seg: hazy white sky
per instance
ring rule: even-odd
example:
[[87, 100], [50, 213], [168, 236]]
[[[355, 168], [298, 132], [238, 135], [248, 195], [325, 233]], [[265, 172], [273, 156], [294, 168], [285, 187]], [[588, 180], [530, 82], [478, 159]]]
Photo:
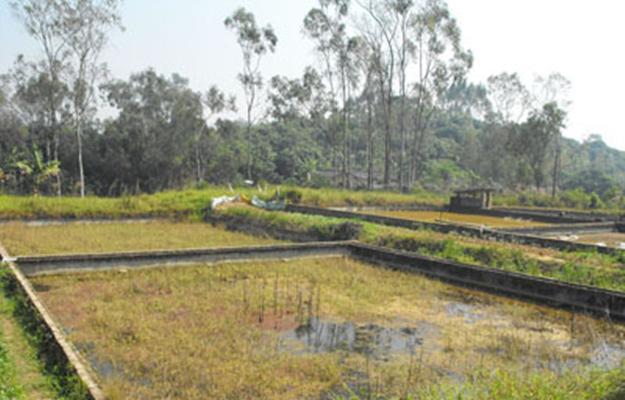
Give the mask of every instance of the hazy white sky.
[[[463, 34], [464, 45], [473, 51], [476, 60], [469, 79], [483, 81], [490, 75], [504, 71], [518, 72], [528, 85], [536, 74], [546, 75], [552, 72], [560, 72], [572, 81], [571, 105], [566, 135], [580, 140], [592, 133], [601, 133], [607, 143], [625, 151], [624, 119], [620, 114], [625, 92], [625, 57], [621, 51], [625, 28], [621, 20], [625, 12], [625, 3], [613, 0], [577, 1], [561, 0], [448, 0], [451, 11], [458, 20]], [[260, 23], [272, 23], [279, 38], [278, 50], [262, 65], [265, 77], [276, 75], [299, 76], [304, 67], [315, 62], [310, 43], [301, 36], [302, 18], [317, 0], [126, 0], [123, 7], [123, 19], [127, 31], [112, 35], [111, 44], [103, 57], [115, 77], [126, 78], [132, 73], [151, 67], [164, 74], [177, 72], [191, 80], [192, 87], [203, 91], [212, 83], [229, 92], [240, 94], [236, 78], [241, 59], [233, 34], [224, 28], [223, 21], [237, 6], [244, 6], [255, 13]], [[38, 48], [12, 16], [7, 0], [0, 0], [0, 72], [6, 71], [20, 52], [33, 59], [38, 54]]]

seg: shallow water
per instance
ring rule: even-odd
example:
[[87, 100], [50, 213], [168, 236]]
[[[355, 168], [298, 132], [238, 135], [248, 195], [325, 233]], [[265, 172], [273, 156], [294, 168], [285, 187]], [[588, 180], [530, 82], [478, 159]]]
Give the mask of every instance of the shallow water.
[[301, 325], [294, 329], [281, 334], [282, 350], [295, 353], [324, 353], [340, 351], [353, 352], [381, 359], [387, 358], [393, 354], [410, 354], [415, 352], [416, 348], [423, 345], [433, 335], [437, 332], [437, 328], [426, 323], [398, 328], [391, 328], [373, 324], [357, 324], [350, 322], [337, 323], [313, 317], [306, 323]]

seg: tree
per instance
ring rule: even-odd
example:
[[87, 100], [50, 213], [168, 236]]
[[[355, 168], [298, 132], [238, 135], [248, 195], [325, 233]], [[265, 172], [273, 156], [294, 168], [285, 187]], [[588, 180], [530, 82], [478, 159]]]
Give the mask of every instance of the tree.
[[412, 11], [414, 4], [413, 0], [393, 0], [390, 4], [390, 8], [396, 15], [399, 22], [399, 29], [400, 33], [394, 43], [398, 57], [398, 73], [400, 93], [400, 101], [399, 124], [400, 146], [398, 165], [398, 181], [399, 189], [403, 191], [406, 190], [406, 177], [404, 163], [406, 156], [406, 128], [407, 84], [407, 68], [411, 58], [414, 54], [415, 47], [409, 36], [410, 25], [414, 23], [415, 17]]
[[377, 91], [378, 83], [376, 79], [380, 76], [378, 72], [379, 64], [379, 56], [377, 51], [377, 47], [373, 46], [370, 40], [366, 39], [366, 45], [361, 45], [358, 50], [357, 55], [357, 64], [361, 71], [361, 75], [364, 77], [364, 81], [362, 94], [365, 104], [365, 122], [364, 122], [366, 134], [365, 145], [365, 164], [367, 172], [367, 188], [371, 190], [374, 186], [375, 135], [376, 125], [374, 120], [375, 108], [377, 101], [376, 95]]
[[489, 100], [492, 107], [492, 111], [497, 119], [503, 123], [520, 122], [526, 115], [532, 106], [532, 100], [530, 92], [523, 84], [518, 74], [504, 72], [497, 75], [490, 76], [487, 80], [487, 87]]
[[564, 128], [564, 121], [566, 117], [566, 112], [559, 108], [556, 103], [547, 103], [541, 109], [533, 112], [525, 123], [520, 126], [515, 135], [512, 145], [515, 152], [525, 158], [532, 171], [535, 187], [539, 191], [544, 181], [544, 163], [550, 147], [555, 138], [559, 136], [562, 128]]
[[262, 28], [258, 26], [254, 15], [243, 8], [239, 8], [229, 17], [224, 21], [224, 25], [235, 32], [243, 57], [243, 71], [237, 76], [245, 92], [246, 111], [248, 151], [247, 174], [248, 179], [252, 179], [253, 152], [252, 125], [254, 121], [253, 113], [257, 104], [259, 92], [263, 86], [262, 76], [260, 72], [261, 61], [268, 52], [274, 53], [278, 40], [272, 27], [268, 25]]
[[[571, 87], [571, 82], [560, 73], [552, 73], [545, 78], [540, 76], [535, 79], [535, 101], [542, 105], [552, 103], [566, 112], [571, 103], [569, 99], [569, 95]], [[554, 153], [554, 160], [552, 172], [552, 197], [555, 198], [560, 183], [562, 152], [562, 139], [560, 131], [558, 131], [555, 138]]]
[[392, 124], [393, 114], [395, 70], [396, 66], [396, 56], [394, 43], [399, 23], [394, 13], [391, 3], [387, 1], [365, 0], [355, 0], [369, 19], [361, 23], [361, 30], [376, 57], [380, 97], [383, 109], [384, 129], [384, 187], [390, 187], [391, 181], [392, 155], [393, 151], [392, 146]]
[[357, 50], [361, 45], [360, 38], [348, 36], [346, 21], [349, 11], [349, 0], [320, 0], [318, 8], [311, 9], [304, 19], [304, 29], [308, 37], [314, 40], [317, 53], [322, 61], [331, 97], [335, 99], [340, 99], [341, 125], [341, 138], [337, 142], [341, 143], [342, 150], [335, 153], [341, 155], [342, 186], [347, 188], [351, 187], [352, 138], [350, 124], [350, 103], [351, 95], [358, 83]]
[[109, 30], [116, 28], [123, 29], [119, 12], [120, 0], [64, 0], [59, 2], [59, 35], [65, 42], [69, 51], [69, 79], [71, 91], [72, 115], [78, 150], [78, 160], [80, 191], [81, 198], [85, 196], [85, 179], [83, 157], [83, 131], [90, 115], [94, 111], [92, 107], [96, 99], [96, 83], [105, 76], [106, 68], [104, 64], [100, 64], [99, 58], [107, 43]]
[[281, 76], [274, 76], [270, 82], [270, 87], [269, 100], [271, 105], [270, 114], [274, 119], [283, 121], [310, 118], [312, 123], [323, 129], [322, 123], [326, 114], [331, 108], [331, 99], [328, 99], [324, 84], [321, 77], [317, 71], [311, 67], [307, 67], [301, 79], [291, 79]]
[[[43, 62], [32, 65], [40, 76], [42, 83], [45, 83], [45, 90], [40, 91], [41, 100], [45, 105], [46, 121], [45, 119], [46, 134], [45, 155], [47, 162], [59, 160], [59, 139], [60, 131], [59, 122], [67, 87], [62, 82], [62, 75], [67, 68], [68, 50], [67, 38], [63, 34], [63, 2], [51, 0], [15, 0], [11, 5], [17, 17], [24, 26], [29, 35], [37, 40], [43, 51]], [[57, 195], [62, 195], [61, 174], [56, 175], [57, 181]]]
[[410, 175], [411, 184], [415, 183], [419, 175], [419, 166], [422, 161], [425, 136], [438, 99], [444, 99], [445, 94], [453, 84], [462, 80], [472, 65], [473, 59], [471, 52], [464, 49], [461, 44], [461, 33], [456, 20], [451, 14], [445, 2], [440, 0], [427, 0], [417, 16], [414, 25], [415, 62], [417, 66], [417, 80], [414, 86], [416, 99]]
[[[218, 115], [224, 112], [237, 112], [236, 101], [236, 97], [232, 95], [228, 96], [215, 85], [212, 85], [207, 92], [202, 95], [201, 100], [202, 104], [207, 112], [204, 118], [209, 122]], [[196, 178], [198, 183], [203, 182], [204, 176], [204, 156], [202, 150], [202, 139], [204, 136], [205, 128], [203, 125], [198, 127], [197, 133], [195, 137], [195, 144], [194, 148], [196, 168]]]
[[112, 81], [102, 86], [102, 90], [111, 106], [120, 111], [116, 119], [107, 121], [105, 132], [99, 136], [104, 149], [99, 151], [104, 160], [100, 169], [114, 169], [109, 175], [111, 180], [103, 185], [107, 192], [114, 183], [119, 187], [118, 192], [128, 190], [152, 192], [170, 187], [179, 187], [195, 176], [196, 168], [193, 149], [197, 146], [196, 135], [206, 127], [203, 115], [203, 107], [200, 94], [195, 92], [188, 87], [188, 80], [176, 74], [168, 78], [158, 74], [151, 69], [137, 74], [133, 74], [128, 81]]

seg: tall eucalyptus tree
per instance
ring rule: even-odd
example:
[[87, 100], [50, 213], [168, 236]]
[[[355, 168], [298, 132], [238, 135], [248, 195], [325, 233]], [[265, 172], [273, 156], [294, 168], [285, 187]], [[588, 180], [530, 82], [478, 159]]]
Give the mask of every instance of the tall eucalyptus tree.
[[267, 53], [274, 53], [278, 39], [271, 25], [260, 27], [257, 23], [254, 14], [243, 8], [239, 8], [229, 17], [225, 19], [224, 24], [227, 28], [233, 30], [237, 37], [237, 42], [241, 50], [243, 58], [243, 69], [238, 78], [244, 89], [246, 105], [246, 132], [248, 149], [247, 172], [247, 178], [252, 179], [254, 141], [252, 137], [252, 126], [254, 122], [254, 113], [263, 84], [263, 80], [260, 70], [262, 60]]

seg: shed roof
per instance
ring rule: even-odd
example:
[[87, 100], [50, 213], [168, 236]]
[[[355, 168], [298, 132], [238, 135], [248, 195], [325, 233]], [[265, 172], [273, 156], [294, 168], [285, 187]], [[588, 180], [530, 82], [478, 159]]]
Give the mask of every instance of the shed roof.
[[454, 193], [459, 194], [472, 194], [487, 193], [491, 193], [496, 191], [496, 189], [492, 188], [471, 188], [473, 189], [469, 189], [455, 190]]

